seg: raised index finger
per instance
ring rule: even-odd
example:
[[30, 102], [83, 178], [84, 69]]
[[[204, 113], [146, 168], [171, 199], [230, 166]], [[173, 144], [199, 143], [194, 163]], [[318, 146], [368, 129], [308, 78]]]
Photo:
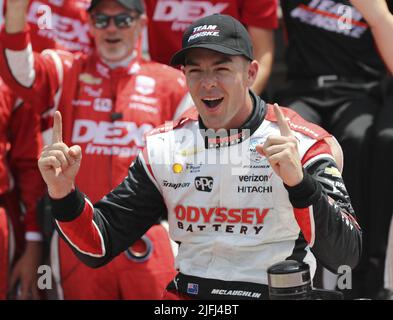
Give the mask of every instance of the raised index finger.
[[52, 144], [57, 143], [61, 143], [62, 141], [62, 120], [61, 113], [58, 111], [56, 111], [54, 115], [53, 131], [52, 136]]
[[281, 135], [284, 136], [288, 137], [293, 136], [293, 134], [291, 130], [285, 117], [280, 108], [277, 104], [274, 104], [274, 110], [276, 117], [278, 126], [280, 130]]

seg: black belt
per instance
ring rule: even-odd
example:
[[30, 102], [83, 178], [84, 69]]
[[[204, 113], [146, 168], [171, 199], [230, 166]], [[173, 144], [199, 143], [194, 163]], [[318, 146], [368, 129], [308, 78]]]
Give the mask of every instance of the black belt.
[[173, 281], [167, 286], [167, 290], [180, 293], [194, 299], [219, 300], [265, 300], [269, 299], [269, 291], [267, 285], [246, 282], [232, 281], [227, 281], [190, 276], [180, 273], [178, 273]]
[[371, 87], [379, 83], [381, 80], [374, 78], [373, 79], [369, 78], [369, 79], [361, 77], [347, 77], [335, 75], [323, 75], [312, 78], [293, 78], [289, 80], [299, 86], [307, 86], [320, 88], [324, 88], [338, 86], [348, 87], [352, 87], [356, 88], [360, 86]]

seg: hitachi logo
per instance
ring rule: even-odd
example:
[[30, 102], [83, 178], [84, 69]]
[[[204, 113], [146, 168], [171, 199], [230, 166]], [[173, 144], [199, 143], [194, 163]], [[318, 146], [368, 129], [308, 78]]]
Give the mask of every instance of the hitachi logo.
[[238, 193], [272, 193], [272, 186], [238, 186]]
[[193, 222], [214, 223], [231, 223], [254, 224], [263, 224], [266, 216], [270, 210], [269, 208], [260, 209], [258, 208], [252, 208], [230, 209], [223, 207], [218, 207], [210, 208], [187, 206], [178, 205], [175, 209], [175, 214], [177, 219], [181, 221]]

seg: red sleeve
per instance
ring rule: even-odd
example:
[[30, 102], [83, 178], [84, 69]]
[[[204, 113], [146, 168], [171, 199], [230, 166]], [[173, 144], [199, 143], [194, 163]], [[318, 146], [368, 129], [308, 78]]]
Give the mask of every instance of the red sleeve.
[[10, 141], [11, 145], [10, 156], [10, 168], [15, 181], [16, 186], [21, 196], [21, 200], [25, 207], [26, 211], [25, 220], [26, 232], [39, 232], [37, 220], [36, 207], [37, 203], [42, 197], [45, 191], [44, 183], [40, 174], [37, 163], [42, 147], [41, 138], [39, 128], [39, 116], [34, 111], [32, 107], [24, 103], [13, 111], [10, 123]]
[[[36, 111], [41, 112], [46, 110], [49, 106], [53, 106], [56, 93], [60, 91], [60, 86], [63, 70], [62, 59], [57, 55], [54, 60], [53, 55], [40, 55], [31, 51], [31, 43], [28, 26], [24, 31], [16, 34], [7, 34], [3, 28], [0, 37], [0, 75], [6, 83], [16, 95], [35, 106], [40, 106], [44, 109]], [[21, 74], [24, 81], [21, 81]], [[28, 62], [33, 60], [33, 64]]]
[[276, 0], [243, 0], [240, 14], [240, 18], [241, 22], [248, 26], [258, 27], [266, 29], [273, 29], [278, 27], [278, 19], [277, 15], [278, 1]]
[[305, 166], [310, 162], [315, 160], [318, 157], [330, 157], [334, 160], [333, 155], [330, 147], [326, 142], [325, 140], [321, 140], [317, 142], [306, 152], [301, 161], [302, 165]]

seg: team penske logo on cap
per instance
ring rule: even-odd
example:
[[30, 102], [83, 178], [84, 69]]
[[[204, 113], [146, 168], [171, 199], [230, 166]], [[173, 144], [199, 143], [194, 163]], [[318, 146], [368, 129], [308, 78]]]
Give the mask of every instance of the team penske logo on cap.
[[189, 42], [197, 38], [202, 37], [210, 36], [213, 37], [219, 37], [220, 35], [220, 31], [221, 30], [217, 29], [217, 25], [204, 25], [196, 27], [193, 30], [193, 32], [189, 38], [188, 37], [188, 42]]

